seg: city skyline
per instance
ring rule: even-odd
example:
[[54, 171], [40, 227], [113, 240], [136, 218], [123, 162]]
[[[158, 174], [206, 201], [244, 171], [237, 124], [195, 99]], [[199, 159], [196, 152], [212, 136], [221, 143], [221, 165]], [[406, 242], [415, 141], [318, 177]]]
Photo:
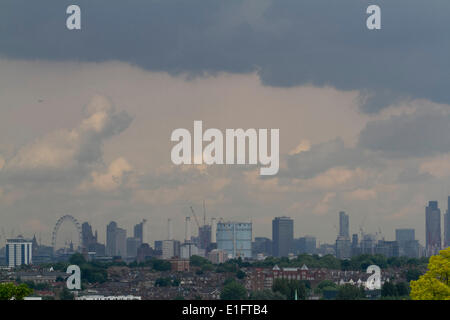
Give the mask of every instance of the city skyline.
[[[336, 14], [329, 15], [323, 3], [296, 1], [240, 1], [218, 5], [209, 2], [177, 3], [177, 11], [171, 1], [119, 3], [111, 7], [106, 0], [83, 3], [83, 12], [100, 12], [112, 19], [102, 22], [88, 15], [83, 30], [67, 30], [64, 21], [67, 7], [55, 0], [45, 0], [22, 7], [11, 5], [0, 11], [0, 20], [6, 22], [0, 33], [0, 223], [15, 234], [38, 235], [46, 243], [51, 243], [52, 228], [59, 217], [69, 214], [97, 228], [99, 241], [105, 243], [105, 224], [114, 220], [130, 234], [135, 223], [147, 218], [151, 240], [164, 239], [167, 218], [182, 222], [192, 206], [198, 209], [206, 200], [207, 216], [232, 220], [251, 220], [258, 236], [270, 236], [272, 217], [286, 215], [295, 219], [294, 235], [314, 234], [321, 242], [334, 243], [336, 211], [345, 211], [351, 218], [350, 233], [358, 232], [359, 224], [374, 234], [379, 228], [393, 240], [395, 228], [415, 228], [417, 237], [423, 244], [426, 238], [423, 211], [429, 200], [440, 201], [443, 216], [450, 188], [450, 142], [447, 131], [450, 115], [446, 50], [450, 48], [450, 40], [435, 30], [445, 30], [450, 4], [430, 4], [415, 0], [401, 0], [383, 5], [387, 30], [368, 30], [365, 23], [367, 2], [331, 3], [329, 9]], [[280, 168], [277, 175], [261, 178], [258, 165], [196, 165], [174, 166], [171, 161], [171, 133], [177, 128], [190, 128], [195, 121], [201, 121], [206, 128], [278, 128], [280, 135]], [[423, 10], [432, 10], [436, 17], [424, 16], [422, 25], [415, 22]], [[183, 234], [183, 223], [174, 223], [173, 232], [178, 237]], [[397, 52], [408, 52], [408, 60], [399, 56]], [[141, 12], [141, 18], [136, 19], [134, 12]]]
[[[202, 248], [203, 242], [211, 243], [212, 235], [211, 230], [217, 227], [217, 223], [233, 223], [239, 220], [218, 220], [214, 217], [206, 218], [206, 211], [203, 220], [203, 225], [198, 225], [198, 232], [192, 232], [192, 223], [189, 215], [185, 217], [184, 232], [184, 237], [178, 237], [173, 236], [173, 225], [171, 217], [168, 220], [168, 236], [164, 238], [154, 239], [148, 236], [149, 232], [147, 220], [143, 219], [140, 223], [134, 224], [130, 234], [127, 229], [120, 228], [118, 224], [114, 221], [110, 221], [105, 228], [105, 239], [104, 243], [106, 250], [106, 254], [110, 256], [120, 255], [115, 248], [116, 244], [112, 243], [115, 239], [108, 240], [108, 235], [119, 232], [123, 241], [123, 245], [128, 246], [128, 240], [133, 239], [139, 240], [136, 248], [143, 243], [147, 243], [153, 246], [155, 242], [166, 240], [184, 241], [184, 243], [191, 242], [185, 237], [195, 237], [199, 239], [199, 248], [206, 249], [206, 246]], [[266, 237], [272, 241], [273, 251], [274, 256], [287, 256], [287, 252], [292, 249], [293, 244], [292, 241], [311, 236], [318, 240], [318, 244], [327, 244], [327, 242], [321, 242], [319, 238], [313, 233], [299, 235], [294, 233], [295, 219], [285, 216], [280, 217], [274, 217], [272, 221], [272, 232], [270, 237]], [[338, 239], [345, 239], [350, 244], [356, 234], [357, 236], [370, 235], [378, 236], [384, 240], [392, 239], [396, 241], [400, 238], [406, 238], [412, 236], [415, 240], [416, 229], [412, 228], [394, 227], [394, 233], [393, 237], [386, 237], [386, 234], [379, 228], [373, 232], [363, 229], [361, 224], [358, 231], [351, 233], [350, 222], [350, 217], [345, 211], [339, 211], [337, 217], [340, 228], [336, 230]], [[447, 218], [448, 208], [442, 216], [437, 201], [429, 201], [427, 207], [425, 207], [425, 229], [429, 228], [429, 210], [437, 210], [439, 213], [438, 229], [434, 228], [430, 228], [430, 237], [434, 237], [439, 244], [434, 251], [429, 248], [435, 244], [429, 244], [430, 240], [426, 239], [423, 243], [419, 241], [424, 248], [427, 255], [436, 254], [439, 250], [448, 246], [445, 241], [446, 237], [446, 231], [449, 227]], [[98, 229], [92, 227], [89, 222], [83, 222], [83, 236], [79, 239], [85, 243], [103, 243], [99, 241], [98, 233]], [[3, 227], [1, 240], [5, 241], [9, 238], [14, 239], [16, 235], [7, 236]], [[264, 236], [251, 232], [252, 242], [256, 238], [265, 238]], [[202, 230], [209, 230], [208, 233], [209, 240], [204, 239], [205, 235], [202, 236]], [[450, 196], [447, 196], [447, 203], [450, 204]], [[284, 240], [276, 240], [281, 235]], [[118, 251], [127, 252], [125, 248]], [[198, 223], [197, 217], [194, 215], [196, 223]], [[44, 241], [39, 245], [47, 245]], [[237, 223], [247, 223], [244, 220]], [[283, 254], [277, 253], [283, 249]], [[292, 248], [287, 250], [286, 245]], [[23, 236], [23, 234], [19, 234], [16, 236]], [[36, 233], [32, 236], [36, 238]], [[280, 246], [276, 244], [280, 241]], [[131, 237], [127, 237], [128, 233]], [[24, 237], [31, 239], [32, 237]]]

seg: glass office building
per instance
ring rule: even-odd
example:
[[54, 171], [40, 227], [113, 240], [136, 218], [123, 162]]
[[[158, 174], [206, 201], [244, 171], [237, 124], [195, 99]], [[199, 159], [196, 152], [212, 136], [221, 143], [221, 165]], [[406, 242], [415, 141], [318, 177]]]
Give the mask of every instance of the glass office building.
[[234, 222], [219, 222], [217, 225], [216, 237], [217, 245], [217, 249], [226, 251], [229, 258], [235, 258], [239, 257], [244, 258], [251, 258], [252, 254], [252, 223]]

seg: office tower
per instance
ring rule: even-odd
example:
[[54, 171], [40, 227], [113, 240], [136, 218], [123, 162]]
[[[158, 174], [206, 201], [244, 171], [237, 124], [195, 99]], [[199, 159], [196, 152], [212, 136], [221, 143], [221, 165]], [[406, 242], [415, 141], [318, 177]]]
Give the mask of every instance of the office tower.
[[361, 240], [360, 244], [361, 254], [367, 254], [371, 255], [375, 254], [376, 238], [376, 236], [372, 234], [364, 234], [362, 239]]
[[428, 206], [427, 206], [425, 211], [426, 215], [426, 252], [427, 256], [439, 254], [441, 247], [441, 213], [438, 207], [438, 201], [430, 201]]
[[399, 245], [397, 241], [390, 241], [380, 240], [375, 246], [375, 253], [389, 258], [392, 257], [399, 257]]
[[159, 240], [155, 240], [154, 243], [154, 250], [157, 251], [162, 251], [163, 243], [163, 241]]
[[359, 244], [359, 239], [358, 234], [354, 234], [352, 235], [351, 250], [351, 256], [356, 256], [360, 254], [361, 254], [361, 250]]
[[448, 205], [446, 213], [444, 217], [444, 246], [445, 248], [450, 247], [450, 195], [448, 198]]
[[180, 241], [174, 240], [164, 240], [162, 243], [162, 258], [165, 259], [170, 259], [176, 257], [180, 257]]
[[305, 236], [294, 240], [294, 253], [299, 254], [315, 254], [316, 252], [316, 238], [311, 236]]
[[140, 244], [139, 245], [145, 242], [146, 240], [147, 235], [145, 234], [146, 228], [145, 223], [146, 225], [146, 221], [144, 218], [143, 221], [140, 223], [135, 225], [134, 228], [133, 237], [137, 239], [139, 239]]
[[109, 256], [120, 256], [126, 259], [126, 249], [127, 243], [126, 230], [118, 227], [116, 222], [113, 221], [108, 224], [107, 228], [106, 237], [106, 254]]
[[126, 253], [128, 258], [135, 258], [137, 257], [138, 249], [142, 244], [141, 239], [139, 238], [132, 237], [128, 237], [126, 241]]
[[97, 235], [94, 235], [92, 229], [91, 225], [87, 222], [82, 223], [82, 246], [85, 250], [90, 251], [95, 251], [95, 249], [97, 242]]
[[199, 248], [204, 250], [208, 249], [211, 243], [211, 226], [209, 225], [204, 225], [199, 228]]
[[345, 212], [341, 211], [340, 213], [339, 211], [339, 236], [349, 238], [349, 217]]
[[293, 246], [293, 220], [288, 217], [277, 217], [272, 220], [272, 228], [273, 256], [278, 257], [288, 256], [288, 254], [292, 252]]
[[234, 222], [221, 222], [217, 224], [217, 249], [226, 251], [229, 257], [234, 258], [240, 257], [245, 258], [251, 258], [252, 250], [252, 223]]
[[396, 229], [395, 231], [396, 237], [396, 241], [400, 243], [407, 241], [415, 240], [415, 230], [413, 229]]
[[396, 237], [396, 241], [399, 247], [399, 256], [405, 256], [413, 258], [419, 258], [419, 253], [420, 248], [418, 240], [415, 239], [415, 229], [396, 229], [395, 231]]
[[107, 225], [106, 234], [106, 255], [109, 256], [115, 256], [116, 254], [116, 235], [117, 223], [113, 221]]
[[353, 234], [352, 237], [352, 249], [355, 248], [357, 248], [359, 244], [358, 234]]
[[23, 238], [21, 235], [16, 238], [6, 240], [6, 262], [7, 266], [12, 267], [16, 267], [22, 265], [27, 265], [32, 263], [32, 240], [28, 240]]
[[339, 259], [347, 259], [351, 258], [351, 243], [349, 238], [344, 236], [338, 236], [336, 242], [335, 246], [336, 256]]
[[127, 253], [126, 249], [127, 243], [127, 234], [126, 230], [121, 228], [117, 228], [116, 231], [116, 249], [117, 251], [115, 255], [120, 257], [125, 258], [127, 257]]
[[262, 254], [266, 256], [270, 256], [272, 253], [272, 243], [271, 239], [264, 237], [255, 237], [254, 241], [252, 245], [252, 254], [255, 258], [258, 254]]

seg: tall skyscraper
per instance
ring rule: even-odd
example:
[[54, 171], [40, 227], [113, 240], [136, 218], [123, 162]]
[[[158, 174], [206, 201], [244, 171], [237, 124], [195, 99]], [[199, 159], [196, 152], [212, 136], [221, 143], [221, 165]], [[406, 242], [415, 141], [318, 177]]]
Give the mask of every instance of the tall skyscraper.
[[107, 225], [106, 234], [106, 255], [109, 256], [115, 256], [116, 254], [116, 235], [117, 223], [113, 221]]
[[221, 222], [217, 224], [217, 234], [216, 238], [217, 242], [217, 248], [220, 250], [225, 250], [229, 256], [229, 257], [234, 258], [240, 257], [245, 258], [251, 258], [252, 254], [252, 223], [236, 222]]
[[97, 243], [97, 237], [93, 233], [91, 225], [87, 222], [82, 223], [82, 246], [85, 250], [90, 251], [93, 246], [94, 248]]
[[139, 245], [145, 242], [146, 240], [147, 235], [145, 233], [146, 229], [145, 228], [146, 221], [145, 219], [140, 223], [135, 225], [134, 228], [133, 237], [139, 240]]
[[108, 224], [107, 228], [106, 237], [106, 254], [109, 256], [120, 256], [126, 258], [127, 253], [126, 252], [127, 243], [126, 230], [118, 227], [116, 222], [113, 221]]
[[339, 236], [347, 238], [350, 238], [349, 233], [349, 217], [345, 212], [341, 211], [340, 213], [339, 211]]
[[441, 248], [441, 213], [438, 207], [438, 201], [429, 201], [429, 205], [427, 206], [425, 211], [426, 215], [426, 252], [427, 256], [438, 254]]
[[277, 217], [272, 220], [272, 230], [273, 252], [273, 256], [277, 257], [281, 257], [286, 256], [293, 251], [293, 220], [288, 217]]
[[444, 246], [445, 248], [450, 247], [450, 195], [448, 198], [448, 205], [446, 213], [444, 217]]

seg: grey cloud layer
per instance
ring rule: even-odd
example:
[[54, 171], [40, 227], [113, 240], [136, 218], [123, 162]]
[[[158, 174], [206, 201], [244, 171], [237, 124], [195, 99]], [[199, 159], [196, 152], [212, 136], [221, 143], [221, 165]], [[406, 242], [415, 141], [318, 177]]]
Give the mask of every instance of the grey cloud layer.
[[447, 0], [418, 0], [376, 1], [382, 8], [383, 30], [370, 33], [365, 27], [366, 7], [375, 1], [276, 0], [249, 0], [245, 1], [201, 0], [181, 1], [177, 0], [129, 1], [94, 0], [77, 0], [83, 11], [82, 32], [71, 32], [65, 29], [65, 8], [74, 1], [50, 0], [35, 1], [19, 0], [3, 0], [0, 4], [0, 54], [13, 58], [94, 61], [117, 60], [126, 61], [151, 71], [165, 71], [173, 74], [186, 73], [193, 75], [225, 71], [239, 73], [258, 71], [264, 84], [274, 86], [290, 86], [308, 84], [319, 86], [332, 86], [344, 90], [360, 90], [363, 111], [375, 112], [397, 100], [407, 98], [425, 98], [437, 102], [450, 103], [450, 91], [447, 86], [450, 81], [450, 38], [447, 33], [450, 4]]

